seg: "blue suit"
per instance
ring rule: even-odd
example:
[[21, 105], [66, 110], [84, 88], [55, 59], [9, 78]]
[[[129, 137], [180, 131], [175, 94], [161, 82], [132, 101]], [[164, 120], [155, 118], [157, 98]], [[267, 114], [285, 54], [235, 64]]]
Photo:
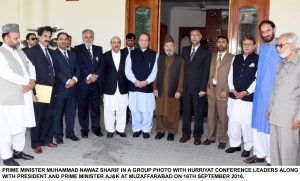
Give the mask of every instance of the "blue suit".
[[61, 51], [57, 48], [54, 52], [54, 61], [55, 59], [54, 67], [56, 75], [56, 96], [54, 112], [54, 118], [53, 127], [54, 137], [57, 139], [62, 139], [63, 135], [63, 116], [65, 113], [66, 137], [71, 137], [75, 136], [74, 131], [74, 127], [76, 108], [75, 86], [70, 88], [66, 88], [65, 86], [68, 80], [73, 78], [75, 76], [78, 80], [80, 76], [79, 66], [78, 65], [76, 52], [68, 51], [67, 52], [68, 59], [66, 59]]
[[102, 81], [100, 76], [96, 82], [89, 84], [86, 83], [87, 77], [91, 74], [95, 74], [99, 76], [102, 75], [100, 65], [101, 60], [103, 55], [102, 51], [102, 47], [98, 46], [92, 45], [92, 51], [93, 58], [91, 59], [88, 51], [85, 44], [81, 44], [74, 47], [78, 57], [78, 62], [80, 69], [81, 75], [77, 84], [78, 106], [78, 116], [82, 134], [88, 134], [89, 130], [89, 113], [91, 116], [91, 126], [93, 133], [97, 134], [101, 131], [100, 122], [100, 97]]

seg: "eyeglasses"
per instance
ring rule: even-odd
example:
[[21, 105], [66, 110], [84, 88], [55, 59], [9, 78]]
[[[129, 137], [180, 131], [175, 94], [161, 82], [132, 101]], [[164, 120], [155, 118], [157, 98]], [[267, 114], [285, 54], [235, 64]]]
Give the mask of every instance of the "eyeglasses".
[[242, 43], [243, 47], [247, 47], [255, 45], [253, 44], [249, 44], [251, 43], [247, 44], [243, 44]]
[[277, 49], [279, 47], [281, 49], [287, 44], [289, 43], [285, 43], [283, 44], [277, 44], [275, 45]]
[[32, 41], [37, 41], [39, 39], [37, 38], [31, 38]]

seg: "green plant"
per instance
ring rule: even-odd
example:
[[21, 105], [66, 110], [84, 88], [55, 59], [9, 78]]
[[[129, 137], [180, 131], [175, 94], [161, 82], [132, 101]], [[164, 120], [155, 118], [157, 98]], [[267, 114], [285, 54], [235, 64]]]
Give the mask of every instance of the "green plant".
[[[57, 42], [57, 38], [53, 38], [50, 40], [49, 46], [55, 48], [57, 45], [56, 40]], [[53, 32], [52, 34], [52, 38], [53, 36], [54, 34], [62, 30], [63, 30], [63, 29], [55, 27], [52, 27]], [[27, 29], [27, 31], [33, 32], [37, 33], [38, 29], [38, 28], [36, 29]], [[25, 40], [23, 40], [21, 41], [22, 45], [27, 46], [27, 41]]]

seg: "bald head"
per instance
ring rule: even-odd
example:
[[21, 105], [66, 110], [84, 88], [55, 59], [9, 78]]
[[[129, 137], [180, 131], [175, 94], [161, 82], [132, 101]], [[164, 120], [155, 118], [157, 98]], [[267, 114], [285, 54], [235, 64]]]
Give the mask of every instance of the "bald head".
[[112, 50], [116, 53], [118, 53], [120, 50], [121, 43], [121, 39], [119, 37], [115, 36], [111, 38], [111, 44]]

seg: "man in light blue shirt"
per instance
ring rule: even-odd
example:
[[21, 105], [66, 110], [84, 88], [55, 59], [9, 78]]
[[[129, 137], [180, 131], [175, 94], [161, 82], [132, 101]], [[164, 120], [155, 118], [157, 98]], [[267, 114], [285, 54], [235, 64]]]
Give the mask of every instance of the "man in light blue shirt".
[[155, 108], [155, 97], [154, 97], [152, 84], [156, 77], [157, 71], [157, 57], [156, 52], [148, 48], [150, 36], [146, 33], [142, 33], [139, 35], [139, 39], [138, 43], [140, 48], [132, 50], [130, 54], [127, 56], [125, 68], [125, 73], [128, 80], [130, 81], [129, 86], [129, 107], [131, 111], [132, 115], [132, 121], [133, 137], [139, 137], [140, 134], [143, 133], [143, 138], [149, 138], [152, 127], [153, 112]]

